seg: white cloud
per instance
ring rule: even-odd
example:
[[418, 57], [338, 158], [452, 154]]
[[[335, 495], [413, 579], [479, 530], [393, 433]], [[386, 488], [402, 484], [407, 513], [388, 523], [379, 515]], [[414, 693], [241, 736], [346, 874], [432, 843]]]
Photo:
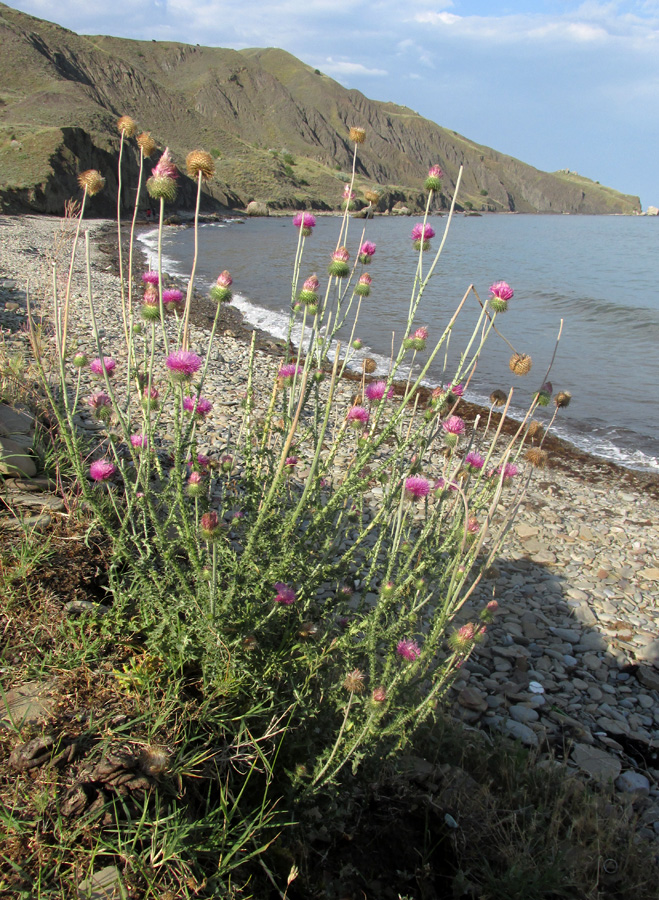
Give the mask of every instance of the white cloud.
[[327, 57], [322, 67], [325, 72], [340, 75], [356, 75], [379, 76], [385, 76], [389, 74], [386, 70], [375, 68], [369, 68], [360, 63], [356, 63], [344, 60], [335, 60], [331, 57]]

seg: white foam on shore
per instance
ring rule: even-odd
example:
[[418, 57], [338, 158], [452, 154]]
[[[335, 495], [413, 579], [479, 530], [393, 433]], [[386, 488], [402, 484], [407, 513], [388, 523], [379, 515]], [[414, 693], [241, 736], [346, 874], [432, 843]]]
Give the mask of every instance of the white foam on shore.
[[[574, 431], [565, 427], [563, 423], [556, 424], [551, 428], [555, 435], [590, 455], [607, 460], [637, 471], [659, 473], [659, 459], [638, 449], [627, 449], [613, 442], [610, 437]], [[288, 333], [288, 315], [281, 311], [271, 310], [256, 304], [242, 295], [235, 293], [233, 302], [250, 324], [270, 334], [275, 338], [285, 340]], [[360, 350], [353, 353], [346, 367], [351, 370], [361, 370], [362, 360], [368, 356], [376, 361], [377, 368], [374, 374], [387, 376], [390, 366], [390, 358], [374, 351], [365, 343]], [[464, 398], [487, 409], [490, 405], [489, 396], [470, 390]], [[302, 333], [300, 319], [295, 320], [290, 338], [297, 347]], [[522, 421], [526, 411], [512, 405], [509, 412], [512, 419]], [[397, 381], [408, 378], [409, 371], [408, 367], [401, 367], [397, 374]], [[423, 385], [432, 389], [437, 386], [437, 382], [425, 379]], [[336, 341], [327, 355], [333, 360]]]
[[[158, 229], [156, 228], [142, 232], [136, 238], [143, 246], [144, 251], [147, 257], [148, 265], [155, 270], [157, 268], [158, 250]], [[171, 257], [167, 256], [163, 253], [161, 259], [162, 272], [180, 278], [189, 278], [189, 272], [183, 270], [180, 264], [176, 260]]]

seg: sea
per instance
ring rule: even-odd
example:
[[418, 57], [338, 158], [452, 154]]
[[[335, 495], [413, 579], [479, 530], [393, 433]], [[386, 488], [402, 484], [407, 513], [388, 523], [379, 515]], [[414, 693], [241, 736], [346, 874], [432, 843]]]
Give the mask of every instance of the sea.
[[[659, 473], [659, 217], [543, 215], [454, 216], [442, 254], [420, 304], [414, 323], [429, 330], [428, 346], [441, 334], [468, 287], [473, 284], [482, 301], [488, 298], [490, 284], [504, 279], [515, 290], [507, 312], [497, 317], [497, 327], [517, 352], [532, 355], [533, 371], [520, 379], [509, 370], [510, 345], [492, 333], [464, 397], [486, 406], [492, 389], [514, 387], [513, 412], [522, 416], [556, 354], [549, 376], [554, 391], [569, 391], [573, 399], [558, 417], [553, 431], [586, 452], [637, 470]], [[226, 268], [233, 277], [234, 302], [247, 321], [277, 337], [286, 337], [291, 303], [291, 280], [298, 235], [290, 216], [252, 219], [232, 219], [200, 225], [196, 288], [206, 290]], [[354, 358], [356, 368], [365, 355], [376, 359], [380, 372], [388, 372], [392, 346], [403, 338], [417, 258], [410, 236], [416, 217], [378, 217], [372, 220], [350, 219], [347, 244], [352, 260], [364, 238], [378, 247], [367, 270], [373, 279], [371, 295], [362, 302], [355, 335], [364, 345]], [[306, 240], [299, 281], [316, 272], [324, 288], [328, 262], [338, 238], [340, 218], [320, 215], [312, 235]], [[470, 296], [451, 334], [448, 354], [439, 353], [426, 377], [432, 386], [450, 382], [462, 349], [480, 312], [476, 297]], [[166, 228], [163, 241], [163, 271], [184, 280], [190, 275], [194, 245], [193, 229]], [[435, 216], [428, 219], [437, 233], [423, 263], [427, 266], [441, 240], [448, 218]], [[145, 251], [155, 266], [158, 234], [154, 229], [139, 236]], [[424, 355], [416, 355], [416, 370]], [[345, 343], [350, 333], [339, 335]]]

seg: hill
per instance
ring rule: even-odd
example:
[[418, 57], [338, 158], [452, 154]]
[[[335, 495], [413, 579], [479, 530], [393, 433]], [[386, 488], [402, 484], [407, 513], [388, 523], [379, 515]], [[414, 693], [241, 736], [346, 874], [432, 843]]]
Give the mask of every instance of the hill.
[[[348, 89], [284, 51], [273, 48], [238, 50], [81, 35], [0, 4], [0, 206], [6, 211], [62, 212], [65, 201], [77, 192], [76, 175], [83, 168], [98, 167], [107, 178], [108, 190], [93, 200], [97, 214], [110, 213], [116, 201], [117, 117], [129, 114], [163, 146], [168, 145], [180, 164], [189, 150], [200, 146], [217, 156], [217, 172], [204, 199], [205, 207], [243, 208], [252, 198], [266, 202], [272, 208], [338, 209], [353, 157], [347, 129], [356, 124], [367, 129], [368, 139], [359, 149], [357, 192], [376, 187], [382, 194], [379, 206], [382, 211], [399, 202], [414, 210], [422, 203], [422, 185], [429, 165], [439, 162], [446, 174], [444, 188], [450, 197], [460, 163], [465, 166], [460, 202], [475, 210], [568, 213], [639, 213], [640, 200], [567, 172], [546, 173], [439, 126], [405, 107], [370, 100], [358, 91]], [[180, 201], [184, 207], [192, 203], [193, 184], [183, 177]], [[131, 148], [126, 165], [137, 171], [137, 156]], [[128, 188], [122, 201], [128, 208], [133, 201]], [[446, 206], [446, 196], [438, 197], [438, 206]]]

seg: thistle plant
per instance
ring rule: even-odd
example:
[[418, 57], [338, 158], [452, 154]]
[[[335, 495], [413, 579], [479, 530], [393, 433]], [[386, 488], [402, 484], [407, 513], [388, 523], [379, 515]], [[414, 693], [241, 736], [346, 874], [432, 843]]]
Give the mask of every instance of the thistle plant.
[[[349, 766], [380, 759], [404, 746], [421, 723], [433, 715], [455, 674], [484, 635], [495, 609], [486, 603], [466, 625], [454, 625], [456, 614], [475, 593], [512, 523], [534, 469], [545, 464], [544, 434], [531, 415], [554, 393], [545, 376], [526, 415], [509, 438], [503, 430], [515, 389], [493, 392], [490, 413], [469, 424], [460, 408], [487, 342], [501, 336], [497, 321], [504, 312], [514, 316], [513, 290], [503, 281], [493, 283], [487, 303], [470, 284], [438, 335], [418, 322], [419, 307], [430, 287], [451, 226], [462, 169], [438, 247], [428, 217], [443, 174], [437, 165], [428, 171], [426, 214], [410, 233], [416, 265], [408, 303], [405, 332], [385, 371], [365, 380], [376, 364], [365, 358], [357, 397], [349, 403], [340, 377], [359, 353], [355, 332], [361, 308], [377, 290], [377, 247], [361, 233], [352, 238], [350, 212], [358, 148], [368, 136], [355, 126], [352, 178], [344, 189], [344, 211], [323, 277], [304, 270], [305, 241], [313, 239], [314, 215], [296, 214], [289, 337], [296, 317], [302, 318], [298, 345], [283, 362], [263, 357], [252, 338], [241, 413], [208, 459], [199, 453], [199, 426], [211, 413], [214, 399], [206, 387], [213, 343], [224, 303], [231, 302], [232, 276], [223, 270], [209, 292], [217, 308], [204, 356], [189, 348], [201, 186], [215, 171], [211, 155], [195, 150], [187, 156], [187, 170], [197, 183], [194, 262], [187, 286], [163, 289], [162, 253], [163, 206], [176, 197], [177, 167], [166, 149], [146, 185], [160, 204], [157, 268], [143, 274], [142, 334], [133, 327], [133, 274], [129, 264], [126, 371], [116, 364], [97, 327], [91, 275], [86, 302], [95, 344], [67, 362], [56, 285], [53, 299], [60, 363], [58, 388], [45, 380], [67, 456], [75, 468], [79, 493], [113, 541], [114, 615], [123, 616], [175, 671], [198, 671], [205, 690], [232, 683], [226, 702], [227, 723], [248, 715], [252, 734], [282, 715], [289, 720], [277, 758], [281, 778], [299, 801], [338, 784]], [[453, 371], [447, 371], [447, 347], [454, 325], [469, 303], [477, 306], [477, 320]], [[101, 440], [91, 445], [77, 428], [76, 417], [87, 403], [102, 427]], [[422, 402], [423, 385], [435, 360], [444, 358], [443, 379], [426, 407]], [[530, 357], [513, 349], [512, 372], [523, 377], [530, 371]], [[568, 393], [555, 397], [555, 415], [569, 403]], [[83, 395], [93, 376], [95, 389], [86, 402]]]

